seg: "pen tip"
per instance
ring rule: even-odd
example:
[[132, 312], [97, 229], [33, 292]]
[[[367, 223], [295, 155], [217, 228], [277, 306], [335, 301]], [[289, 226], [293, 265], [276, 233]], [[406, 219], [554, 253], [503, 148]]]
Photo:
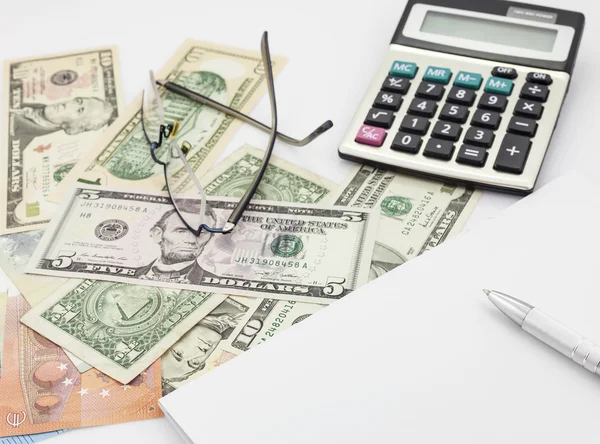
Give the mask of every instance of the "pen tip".
[[491, 291], [487, 289], [483, 289], [483, 292], [487, 295], [485, 296], [490, 296], [488, 295], [492, 292]]
[[162, 80], [156, 80], [156, 83], [161, 86], [164, 86], [166, 82]]

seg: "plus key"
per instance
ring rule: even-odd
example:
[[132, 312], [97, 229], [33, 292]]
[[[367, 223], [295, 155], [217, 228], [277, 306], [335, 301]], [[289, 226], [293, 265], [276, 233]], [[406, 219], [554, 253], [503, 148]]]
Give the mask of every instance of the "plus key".
[[520, 174], [523, 172], [530, 148], [531, 142], [529, 138], [511, 134], [507, 134], [503, 140], [501, 145], [494, 165], [494, 169], [505, 172], [516, 174]]

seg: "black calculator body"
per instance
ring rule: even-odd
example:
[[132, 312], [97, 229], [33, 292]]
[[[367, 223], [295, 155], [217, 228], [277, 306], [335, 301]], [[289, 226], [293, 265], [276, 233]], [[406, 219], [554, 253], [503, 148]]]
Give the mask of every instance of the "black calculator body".
[[489, 0], [478, 2], [470, 0], [409, 0], [393, 38], [389, 50], [362, 101], [338, 150], [340, 157], [381, 167], [520, 194], [528, 194], [533, 190], [568, 88], [583, 31], [585, 19], [581, 13], [507, 1]]

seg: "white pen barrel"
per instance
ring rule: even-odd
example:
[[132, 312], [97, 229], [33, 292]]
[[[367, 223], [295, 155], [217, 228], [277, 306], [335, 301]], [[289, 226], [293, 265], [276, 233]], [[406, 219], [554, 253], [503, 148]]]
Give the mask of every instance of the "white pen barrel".
[[539, 310], [533, 308], [527, 315], [522, 325], [522, 329], [526, 331], [538, 339], [557, 350], [588, 370], [600, 376], [600, 347], [557, 321]]

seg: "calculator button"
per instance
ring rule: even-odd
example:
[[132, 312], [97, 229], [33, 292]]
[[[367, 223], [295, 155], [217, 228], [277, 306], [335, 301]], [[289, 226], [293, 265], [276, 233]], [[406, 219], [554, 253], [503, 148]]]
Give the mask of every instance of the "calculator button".
[[484, 93], [481, 98], [478, 105], [479, 108], [483, 108], [500, 112], [504, 112], [508, 101], [507, 96], [488, 93]]
[[522, 88], [520, 95], [520, 98], [527, 99], [536, 100], [542, 102], [546, 102], [549, 94], [549, 90], [547, 86], [530, 83], [526, 83]]
[[432, 157], [445, 160], [449, 160], [451, 158], [455, 148], [452, 142], [433, 138], [430, 138], [423, 152], [423, 156]]
[[382, 91], [380, 91], [377, 96], [373, 104], [374, 107], [392, 110], [395, 111], [399, 110], [403, 100], [403, 98], [398, 94]]
[[511, 80], [495, 77], [488, 77], [484, 91], [490, 93], [494, 94], [498, 94], [507, 96], [511, 94], [513, 87], [513, 83]]
[[480, 88], [482, 81], [482, 76], [479, 74], [461, 71], [457, 75], [454, 81], [455, 86], [463, 87], [472, 89], [477, 90]]
[[440, 84], [428, 82], [422, 82], [419, 86], [417, 90], [415, 96], [435, 100], [440, 100], [443, 96], [445, 92], [445, 88]]
[[356, 136], [355, 141], [358, 143], [379, 147], [383, 144], [386, 137], [386, 131], [383, 129], [362, 124]]
[[375, 108], [371, 108], [364, 122], [365, 124], [389, 129], [394, 121], [395, 117], [393, 112]]
[[394, 138], [392, 142], [391, 149], [411, 153], [416, 154], [419, 150], [422, 143], [422, 140], [420, 136], [414, 134], [410, 134], [403, 132], [398, 132]]
[[494, 165], [494, 169], [501, 171], [518, 174], [522, 174], [531, 144], [530, 138], [509, 134], [507, 134], [504, 138], [500, 147], [499, 152]]
[[549, 74], [536, 72], [529, 72], [526, 78], [527, 82], [530, 82], [539, 84], [544, 85], [548, 85], [552, 84], [553, 80], [551, 76]]
[[444, 85], [448, 84], [452, 75], [451, 69], [446, 68], [442, 68], [433, 66], [429, 66], [426, 70], [422, 80], [426, 81], [440, 83]]
[[454, 86], [450, 91], [448, 95], [447, 100], [449, 102], [470, 106], [473, 104], [476, 96], [476, 94], [472, 89], [461, 88]]
[[496, 77], [500, 77], [510, 79], [514, 79], [518, 77], [517, 69], [508, 67], [500, 66], [495, 66], [492, 71], [491, 74]]
[[522, 99], [519, 99], [516, 105], [513, 114], [534, 119], [539, 119], [543, 112], [543, 106], [541, 103], [534, 101]]
[[492, 146], [495, 137], [494, 132], [490, 130], [472, 127], [467, 130], [464, 139], [464, 143], [467, 144], [480, 146], [488, 148]]
[[486, 148], [481, 147], [466, 145], [462, 145], [457, 155], [456, 162], [458, 163], [465, 164], [482, 167], [484, 166], [488, 155]]
[[394, 61], [389, 72], [390, 75], [394, 76], [405, 77], [410, 79], [414, 78], [418, 69], [417, 65], [415, 63], [399, 61]]
[[407, 113], [428, 117], [432, 117], [437, 110], [437, 104], [433, 101], [423, 99], [415, 98], [411, 103]]
[[459, 124], [447, 122], [439, 121], [434, 125], [432, 132], [432, 137], [436, 137], [453, 141], [457, 141], [462, 133], [462, 128]]
[[495, 130], [500, 126], [501, 118], [499, 114], [495, 112], [479, 109], [477, 109], [471, 121], [471, 125], [487, 128]]
[[530, 137], [534, 137], [537, 129], [538, 124], [533, 120], [515, 116], [513, 116], [510, 121], [508, 127], [507, 132], [514, 133], [524, 135]]
[[447, 120], [459, 123], [465, 123], [469, 115], [469, 111], [467, 107], [460, 105], [446, 103], [443, 107], [441, 112], [439, 118], [443, 120]]
[[382, 86], [382, 90], [394, 93], [403, 94], [407, 92], [410, 87], [411, 83], [408, 79], [399, 77], [391, 76], [387, 76]]
[[410, 115], [406, 115], [401, 122], [400, 129], [409, 132], [422, 135], [426, 134], [428, 129], [430, 125], [430, 121], [427, 119], [422, 117], [418, 117]]

